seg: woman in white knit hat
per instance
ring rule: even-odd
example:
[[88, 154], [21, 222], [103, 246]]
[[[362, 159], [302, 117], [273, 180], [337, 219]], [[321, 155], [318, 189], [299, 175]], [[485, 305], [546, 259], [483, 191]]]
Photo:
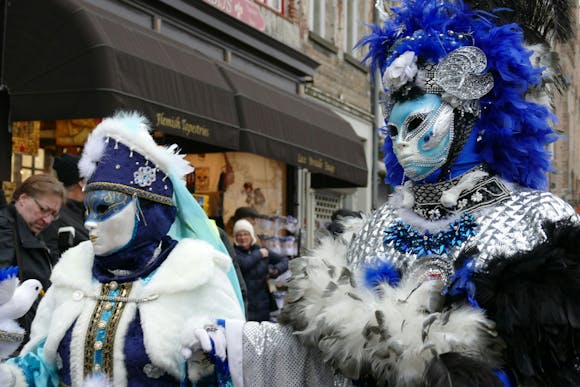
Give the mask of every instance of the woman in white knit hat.
[[248, 220], [240, 219], [234, 225], [234, 243], [238, 261], [240, 267], [247, 287], [248, 320], [257, 321], [268, 321], [270, 318], [270, 295], [267, 281], [270, 278], [275, 278], [288, 269], [288, 258], [275, 253], [265, 248], [259, 246], [256, 239], [253, 226]]

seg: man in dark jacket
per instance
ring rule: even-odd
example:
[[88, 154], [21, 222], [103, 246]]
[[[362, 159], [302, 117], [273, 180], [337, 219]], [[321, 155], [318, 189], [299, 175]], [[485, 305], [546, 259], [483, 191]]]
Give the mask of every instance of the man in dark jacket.
[[60, 213], [60, 217], [49, 225], [42, 233], [42, 237], [56, 260], [69, 248], [73, 247], [83, 241], [88, 240], [88, 230], [84, 227], [85, 215], [83, 181], [79, 174], [78, 165], [79, 157], [64, 153], [61, 157], [54, 158], [53, 168], [56, 172], [58, 178], [66, 188], [67, 194], [67, 200]]
[[[62, 184], [53, 176], [46, 174], [30, 176], [14, 193], [12, 202], [0, 210], [0, 267], [19, 266], [19, 280], [35, 279], [39, 280], [45, 290], [51, 285], [49, 280], [54, 262], [49, 250], [39, 234], [43, 230], [57, 217], [66, 198], [65, 190]], [[30, 325], [36, 312], [36, 303], [19, 322], [26, 331], [30, 332]]]
[[7, 204], [7, 203], [6, 199], [5, 194], [1, 186], [0, 187], [0, 209], [4, 208]]
[[258, 245], [254, 233], [253, 227], [249, 221], [242, 219], [236, 222], [234, 226], [234, 242], [237, 259], [247, 287], [247, 320], [252, 321], [269, 321], [271, 308], [271, 296], [268, 284], [268, 279], [277, 277], [288, 269], [288, 258], [275, 253]]

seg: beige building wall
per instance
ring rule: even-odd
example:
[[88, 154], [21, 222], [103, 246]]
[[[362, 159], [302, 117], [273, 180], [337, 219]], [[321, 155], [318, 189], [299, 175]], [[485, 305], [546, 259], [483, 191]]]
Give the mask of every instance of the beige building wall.
[[[371, 110], [371, 92], [369, 76], [367, 69], [359, 63], [364, 54], [358, 50], [354, 51], [350, 42], [345, 41], [345, 29], [349, 23], [345, 17], [345, 13], [350, 4], [356, 4], [356, 40], [369, 32], [368, 28], [364, 24], [373, 22], [374, 2], [365, 0], [286, 0], [286, 9], [283, 14], [275, 12], [268, 7], [261, 7], [261, 12], [265, 21], [265, 33], [298, 50], [317, 61], [320, 65], [312, 79], [305, 89], [305, 94], [318, 98], [340, 109], [357, 113], [372, 123]], [[324, 33], [316, 34], [310, 29], [309, 18], [314, 6], [324, 3]]]
[[[299, 87], [298, 93], [325, 105], [348, 121], [364, 143], [369, 172], [366, 188], [332, 190], [348, 199], [343, 203], [346, 207], [356, 210], [369, 211], [372, 204], [372, 173], [373, 137], [375, 133], [374, 115], [372, 113], [371, 87], [368, 69], [360, 63], [365, 53], [358, 50], [353, 52], [353, 44], [370, 31], [365, 25], [373, 22], [374, 2], [367, 0], [288, 0], [284, 2], [286, 9], [281, 13], [274, 12], [268, 7], [260, 7], [266, 23], [265, 33], [300, 51], [320, 64], [312, 78]], [[315, 27], [313, 20], [318, 22]]]
[[562, 67], [569, 80], [569, 88], [567, 92], [556, 99], [556, 114], [558, 118], [557, 132], [566, 138], [556, 143], [553, 148], [554, 156], [554, 162], [557, 172], [550, 174], [550, 191], [566, 200], [575, 206], [580, 205], [580, 72], [578, 68], [580, 64], [580, 6], [577, 2], [574, 14], [576, 19], [574, 24], [576, 36], [572, 42], [566, 45], [561, 45], [558, 50]]

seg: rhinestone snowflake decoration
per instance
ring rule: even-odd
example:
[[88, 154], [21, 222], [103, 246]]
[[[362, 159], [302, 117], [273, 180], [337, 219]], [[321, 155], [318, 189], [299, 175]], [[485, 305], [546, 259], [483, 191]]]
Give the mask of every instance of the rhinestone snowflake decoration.
[[148, 166], [144, 166], [139, 168], [138, 170], [134, 172], [134, 182], [142, 187], [150, 186], [152, 184], [156, 181], [156, 169]]

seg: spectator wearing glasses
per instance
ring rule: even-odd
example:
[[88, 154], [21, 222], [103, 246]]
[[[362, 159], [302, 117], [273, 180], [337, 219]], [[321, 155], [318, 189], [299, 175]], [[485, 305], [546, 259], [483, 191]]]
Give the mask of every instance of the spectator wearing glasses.
[[[59, 212], [66, 199], [66, 193], [63, 184], [52, 175], [44, 174], [29, 176], [14, 193], [10, 204], [0, 210], [0, 267], [19, 266], [19, 277], [21, 281], [33, 278], [39, 280], [45, 290], [51, 285], [49, 280], [54, 262], [48, 248], [43, 240], [39, 235], [49, 224], [59, 217]], [[36, 311], [36, 303], [20, 321], [23, 328], [28, 332]]]
[[66, 187], [67, 199], [60, 212], [60, 218], [51, 223], [41, 234], [42, 238], [46, 243], [56, 260], [68, 249], [77, 245], [81, 242], [85, 241], [89, 239], [88, 231], [84, 226], [86, 209], [84, 203], [85, 194], [83, 191], [84, 181], [79, 174], [78, 164], [80, 157], [64, 153], [61, 157], [54, 158], [53, 168], [60, 182]]

